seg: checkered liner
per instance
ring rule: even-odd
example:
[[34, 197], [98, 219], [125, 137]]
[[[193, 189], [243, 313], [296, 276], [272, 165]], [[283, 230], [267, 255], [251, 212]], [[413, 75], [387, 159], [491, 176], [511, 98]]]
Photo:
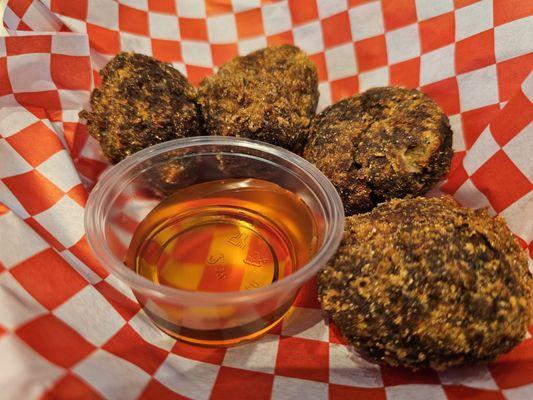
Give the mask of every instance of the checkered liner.
[[487, 206], [493, 214], [502, 214], [523, 245], [531, 247], [533, 232], [533, 162], [533, 74], [527, 77], [533, 65], [533, 2], [529, 0], [382, 0], [293, 0], [289, 1], [225, 0], [202, 2], [198, 0], [10, 0], [3, 20], [12, 36], [0, 39], [0, 312], [0, 399], [62, 398], [157, 399], [207, 398], [220, 399], [344, 399], [348, 398], [395, 399], [533, 399], [533, 340], [530, 334], [519, 347], [486, 366], [456, 368], [440, 374], [429, 370], [413, 372], [370, 364], [349, 351], [336, 329], [322, 319], [313, 282], [304, 287], [288, 320], [257, 342], [231, 349], [204, 349], [177, 342], [154, 328], [133, 298], [132, 293], [98, 264], [87, 247], [82, 220], [88, 188], [108, 165], [76, 114], [87, 102], [99, 69], [119, 50], [136, 50], [170, 62], [196, 83], [230, 58], [270, 44], [294, 43], [307, 51], [319, 70], [320, 107], [373, 86], [393, 84], [419, 88], [435, 99], [449, 116], [453, 127], [455, 155], [450, 177], [431, 193], [447, 192], [467, 206]]

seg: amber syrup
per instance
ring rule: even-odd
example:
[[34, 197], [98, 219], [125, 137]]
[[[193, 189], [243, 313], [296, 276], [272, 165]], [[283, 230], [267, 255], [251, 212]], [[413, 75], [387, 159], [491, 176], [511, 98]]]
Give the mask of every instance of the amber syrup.
[[[316, 222], [311, 211], [298, 196], [272, 182], [256, 179], [227, 179], [198, 184], [179, 190], [164, 200], [147, 215], [136, 230], [129, 248], [126, 263], [140, 275], [158, 284], [188, 291], [217, 293], [247, 291], [267, 286], [293, 273], [313, 256], [317, 249], [318, 242]], [[255, 334], [258, 324], [247, 324], [247, 326], [233, 327], [227, 335], [223, 332], [187, 332], [186, 336], [201, 343], [205, 339], [208, 343], [214, 338], [240, 341], [244, 337]], [[170, 321], [159, 321], [159, 325], [178, 338], [186, 328], [177, 326]], [[272, 309], [270, 319], [277, 320], [284, 316]]]

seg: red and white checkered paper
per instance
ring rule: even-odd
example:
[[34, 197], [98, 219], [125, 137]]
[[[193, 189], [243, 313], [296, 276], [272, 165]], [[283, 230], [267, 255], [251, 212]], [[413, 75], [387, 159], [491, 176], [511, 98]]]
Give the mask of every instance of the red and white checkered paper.
[[119, 50], [134, 50], [171, 62], [196, 84], [230, 58], [271, 44], [294, 43], [307, 51], [320, 72], [320, 108], [369, 87], [392, 84], [419, 88], [435, 99], [449, 116], [454, 130], [455, 157], [449, 178], [431, 193], [447, 192], [466, 206], [488, 206], [492, 213], [503, 215], [523, 245], [533, 252], [533, 161], [533, 74], [527, 77], [533, 66], [533, 2], [529, 0], [382, 0], [293, 0], [289, 1], [225, 0], [203, 2], [198, 0], [10, 0], [3, 20], [11, 36], [0, 40], [0, 399], [135, 399], [237, 399], [499, 399], [520, 400], [533, 398], [533, 340], [530, 334], [518, 348], [487, 365], [452, 369], [441, 374], [430, 370], [415, 372], [370, 364], [349, 351], [333, 327], [323, 320], [312, 281], [299, 295], [293, 315], [259, 341], [232, 349], [204, 349], [177, 342], [154, 328], [127, 288], [102, 268], [88, 249], [82, 222], [87, 192], [107, 164], [76, 114], [87, 103], [99, 69]]

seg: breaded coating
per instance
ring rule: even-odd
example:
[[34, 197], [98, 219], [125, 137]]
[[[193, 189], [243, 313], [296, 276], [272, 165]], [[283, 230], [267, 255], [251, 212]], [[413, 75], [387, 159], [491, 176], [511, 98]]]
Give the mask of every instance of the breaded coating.
[[449, 197], [428, 199], [416, 198], [389, 201], [378, 206], [369, 213], [348, 217], [343, 241], [335, 257], [320, 273], [318, 279], [319, 298], [324, 309], [346, 338], [363, 357], [379, 363], [412, 368], [431, 367], [439, 371], [454, 365], [489, 361], [508, 351], [522, 340], [531, 321], [531, 307], [533, 280], [527, 266], [527, 256], [500, 217], [492, 219], [486, 210], [474, 210], [461, 207]]
[[208, 134], [251, 138], [281, 146], [296, 153], [301, 153], [302, 147], [306, 140], [308, 128], [316, 110], [319, 94], [316, 68], [302, 50], [290, 45], [283, 45], [259, 50], [242, 57], [237, 57], [222, 66], [216, 74], [203, 80], [198, 91], [198, 101], [201, 107]]
[[155, 144], [182, 137], [196, 136], [202, 134], [199, 111], [196, 102], [196, 92], [183, 75], [169, 64], [161, 62], [145, 55], [133, 53], [121, 53], [116, 56], [100, 71], [102, 78], [102, 85], [92, 91], [91, 98], [92, 112], [82, 111], [79, 116], [87, 119], [89, 133], [100, 143], [103, 151], [112, 163], [116, 163], [136, 152]]
[[367, 211], [379, 203], [389, 199], [422, 194], [449, 172], [452, 154], [452, 132], [447, 117], [433, 100], [421, 92], [394, 87], [383, 87], [372, 89], [341, 101], [325, 109], [313, 121], [308, 142], [304, 151], [304, 157], [317, 166], [333, 183], [341, 196], [347, 215]]
[[174, 193], [175, 191], [194, 184], [201, 174], [201, 161], [195, 158], [183, 157], [183, 151], [176, 151], [176, 158], [171, 160], [172, 152], [167, 153], [169, 159], [152, 166], [150, 171], [147, 171], [143, 177], [144, 183], [152, 194], [158, 197], [165, 198]]

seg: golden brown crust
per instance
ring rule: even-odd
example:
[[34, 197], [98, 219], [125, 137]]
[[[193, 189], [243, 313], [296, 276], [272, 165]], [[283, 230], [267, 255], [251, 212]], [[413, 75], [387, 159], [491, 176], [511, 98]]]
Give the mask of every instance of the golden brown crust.
[[203, 80], [198, 91], [198, 100], [205, 120], [207, 132], [212, 135], [234, 136], [251, 138], [275, 144], [295, 152], [300, 153], [307, 136], [307, 130], [314, 115], [318, 100], [318, 81], [316, 69], [302, 50], [290, 45], [283, 45], [259, 50], [243, 57], [237, 57], [222, 66], [216, 74]]
[[501, 218], [492, 219], [486, 210], [474, 210], [461, 207], [450, 198], [414, 198], [392, 201], [379, 205], [369, 213], [348, 217], [344, 239], [335, 258], [320, 272], [318, 280], [319, 296], [322, 306], [355, 349], [364, 356], [376, 362], [413, 368], [430, 367], [440, 370], [458, 364], [492, 360], [519, 343], [531, 322], [532, 278], [527, 266], [527, 257]]
[[102, 85], [91, 93], [92, 112], [82, 111], [79, 116], [87, 119], [89, 133], [99, 141], [105, 154], [114, 164], [136, 152], [152, 145], [177, 138], [201, 135], [200, 115], [196, 101], [196, 92], [183, 75], [169, 64], [158, 61], [148, 56], [134, 53], [121, 53], [114, 57], [101, 71]]
[[303, 156], [312, 162], [330, 178], [342, 197], [347, 215], [367, 211], [378, 203], [388, 199], [423, 194], [449, 171], [452, 154], [452, 134], [447, 116], [429, 97], [418, 91], [392, 87], [373, 88], [363, 93], [343, 100], [327, 108], [314, 119]]
[[190, 158], [182, 157], [185, 155], [183, 151], [176, 151], [176, 158], [172, 159], [172, 152], [167, 153], [168, 160], [161, 161], [155, 165], [152, 165], [150, 171], [145, 173], [144, 178], [145, 184], [152, 194], [161, 198], [165, 198], [173, 193], [177, 190], [194, 184], [199, 177], [202, 166], [200, 160], [195, 158]]

